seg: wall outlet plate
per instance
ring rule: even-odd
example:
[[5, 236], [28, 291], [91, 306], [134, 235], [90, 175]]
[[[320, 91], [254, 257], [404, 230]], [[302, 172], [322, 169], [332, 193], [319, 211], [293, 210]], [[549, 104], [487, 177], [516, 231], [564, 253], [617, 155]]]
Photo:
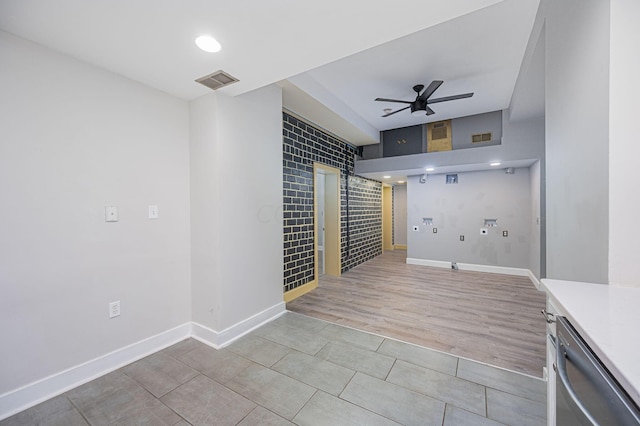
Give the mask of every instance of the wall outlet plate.
[[117, 301], [109, 303], [109, 318], [113, 318], [119, 316], [120, 316], [120, 301]]
[[460, 241], [464, 241], [465, 238], [464, 235], [460, 235]]
[[438, 233], [437, 228], [434, 227], [432, 231], [433, 233], [437, 233], [437, 231]]
[[108, 222], [117, 222], [119, 218], [118, 207], [116, 206], [105, 206], [105, 221]]
[[507, 230], [503, 230], [502, 232], [502, 236], [504, 237], [508, 237], [508, 232]]

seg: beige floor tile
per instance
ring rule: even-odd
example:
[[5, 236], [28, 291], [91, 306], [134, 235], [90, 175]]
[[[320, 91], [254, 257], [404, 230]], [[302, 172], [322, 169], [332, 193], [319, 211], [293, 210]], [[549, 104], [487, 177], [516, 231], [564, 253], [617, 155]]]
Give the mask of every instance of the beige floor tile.
[[541, 402], [534, 401], [493, 389], [487, 388], [487, 417], [506, 424], [522, 426], [542, 426], [546, 425], [546, 404]]
[[69, 399], [80, 411], [85, 418], [93, 425], [104, 425], [136, 423], [141, 424], [173, 425], [181, 419], [176, 414], [133, 380], [121, 372], [115, 371], [70, 391], [66, 394]]
[[413, 365], [399, 360], [395, 364], [388, 377], [387, 381], [440, 400], [483, 416], [486, 416], [486, 411], [485, 388], [477, 384], [470, 382], [433, 370]]
[[260, 406], [258, 406], [237, 425], [240, 426], [293, 426], [294, 424], [272, 412]]
[[321, 359], [299, 352], [294, 352], [287, 355], [272, 367], [272, 369], [314, 387], [322, 390], [335, 396], [339, 395], [356, 372], [355, 371]]
[[198, 375], [198, 371], [195, 370], [163, 352], [159, 352], [122, 368], [122, 372], [132, 378], [150, 392], [156, 397], [160, 397]]
[[0, 421], [0, 426], [21, 426], [28, 425], [51, 426], [84, 426], [88, 424], [80, 414], [64, 395], [60, 395], [6, 419]]
[[399, 424], [365, 409], [320, 391], [318, 391], [297, 415], [293, 420], [294, 423], [301, 426], [334, 426], [338, 425], [345, 426], [358, 426], [399, 425]]
[[292, 350], [287, 347], [263, 338], [257, 335], [252, 333], [241, 338], [230, 345], [226, 349], [262, 365], [266, 367], [270, 367], [284, 357], [288, 353]]
[[254, 364], [225, 384], [229, 388], [275, 413], [287, 419], [292, 419], [295, 415], [310, 398], [315, 393], [316, 389], [282, 374], [257, 364]]
[[353, 370], [356, 370], [377, 378], [385, 379], [395, 361], [394, 358], [371, 351], [347, 344], [339, 342], [329, 342], [317, 355], [317, 357]]
[[452, 375], [456, 373], [458, 358], [454, 356], [415, 345], [390, 339], [385, 339], [377, 352], [383, 354], [420, 366]]
[[430, 425], [441, 426], [444, 415], [445, 403], [438, 400], [385, 381], [374, 378], [358, 372], [350, 382], [340, 397], [354, 404], [405, 425], [426, 426]]
[[547, 381], [519, 373], [497, 368], [484, 364], [464, 359], [461, 359], [458, 366], [457, 377], [467, 380], [492, 388], [544, 403], [546, 400], [546, 389]]
[[160, 398], [161, 401], [193, 425], [236, 425], [255, 408], [256, 404], [202, 374]]

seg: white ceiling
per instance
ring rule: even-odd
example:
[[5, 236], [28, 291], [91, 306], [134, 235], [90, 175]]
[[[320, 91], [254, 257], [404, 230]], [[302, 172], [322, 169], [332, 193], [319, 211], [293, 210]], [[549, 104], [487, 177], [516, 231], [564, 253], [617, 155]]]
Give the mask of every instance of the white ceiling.
[[[221, 89], [226, 94], [237, 95], [278, 81], [284, 88], [284, 103], [287, 108], [299, 110], [301, 115], [358, 145], [376, 142], [380, 130], [427, 122], [425, 114], [404, 111], [388, 118], [381, 118], [383, 108], [403, 105], [372, 101], [376, 96], [411, 100], [416, 97], [411, 88], [416, 83], [429, 84], [434, 78], [446, 81], [433, 97], [474, 91], [473, 98], [432, 105], [436, 112], [431, 121], [508, 108], [539, 0], [406, 0], [391, 3], [379, 0], [325, 0], [311, 3], [294, 0], [247, 0], [234, 2], [213, 0], [147, 0], [125, 1], [89, 0], [0, 0], [0, 29], [14, 34], [187, 100], [206, 94], [210, 91], [193, 80], [221, 68], [241, 81]], [[195, 37], [204, 33], [214, 35], [222, 45], [222, 51], [216, 54], [201, 52], [194, 44]]]
[[[538, 5], [538, 0], [508, 0], [386, 43], [307, 72], [305, 78], [313, 81], [335, 95], [337, 99], [362, 116], [377, 129], [383, 130], [499, 110], [508, 108], [533, 25]], [[415, 84], [422, 84], [426, 87], [433, 80], [444, 80], [444, 84], [431, 97], [436, 98], [470, 92], [475, 92], [472, 98], [431, 105], [436, 114], [427, 117], [424, 111], [411, 114], [408, 110], [383, 118], [383, 108], [398, 109], [407, 106], [403, 104], [372, 101], [377, 97], [407, 100], [415, 100], [416, 94], [412, 88]], [[310, 84], [302, 84], [303, 88], [313, 96], [315, 92]]]

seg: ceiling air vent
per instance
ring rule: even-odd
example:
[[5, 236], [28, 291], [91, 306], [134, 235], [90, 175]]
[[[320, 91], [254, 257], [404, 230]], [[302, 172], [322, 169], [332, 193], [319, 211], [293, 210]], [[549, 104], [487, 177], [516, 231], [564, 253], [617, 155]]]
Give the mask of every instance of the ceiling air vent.
[[217, 71], [208, 75], [195, 80], [197, 82], [213, 90], [216, 90], [220, 88], [231, 84], [240, 81], [227, 73], [221, 70]]

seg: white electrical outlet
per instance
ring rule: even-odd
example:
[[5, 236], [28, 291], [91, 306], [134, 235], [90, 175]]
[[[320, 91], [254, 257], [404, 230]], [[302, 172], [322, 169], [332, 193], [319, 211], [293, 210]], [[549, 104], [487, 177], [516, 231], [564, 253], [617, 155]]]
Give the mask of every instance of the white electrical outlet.
[[117, 301], [109, 303], [109, 318], [113, 318], [119, 316], [120, 316], [120, 301]]
[[105, 206], [105, 221], [108, 222], [117, 222], [119, 218], [118, 210], [118, 206]]

